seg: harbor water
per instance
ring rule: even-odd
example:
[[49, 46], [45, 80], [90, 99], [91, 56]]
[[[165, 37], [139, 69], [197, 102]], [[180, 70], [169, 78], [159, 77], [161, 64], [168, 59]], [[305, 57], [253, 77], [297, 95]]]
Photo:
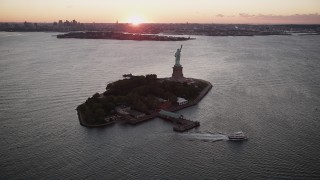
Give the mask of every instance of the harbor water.
[[[57, 33], [32, 33], [0, 32], [0, 179], [320, 179], [320, 45], [320, 36], [297, 36], [216, 37], [196, 36], [195, 40], [179, 42], [133, 41], [76, 39], [56, 39]], [[104, 92], [107, 83], [120, 79], [125, 74], [143, 75], [153, 73], [161, 77], [170, 77], [175, 59], [174, 54], [183, 42], [181, 57], [184, 76], [210, 81], [214, 87], [198, 105], [177, 112], [188, 118], [200, 122], [200, 127], [181, 134], [173, 131], [170, 123], [158, 118], [135, 126], [123, 124], [117, 124], [103, 128], [87, 128], [80, 125], [75, 108], [96, 92]], [[244, 131], [250, 140], [240, 142], [230, 142], [223, 134]]]

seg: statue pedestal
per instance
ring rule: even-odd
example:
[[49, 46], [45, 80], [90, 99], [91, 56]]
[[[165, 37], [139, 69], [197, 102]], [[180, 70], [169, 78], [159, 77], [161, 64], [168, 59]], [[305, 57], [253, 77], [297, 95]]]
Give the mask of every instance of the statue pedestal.
[[173, 71], [172, 78], [176, 80], [180, 80], [184, 79], [183, 73], [182, 69], [183, 71], [183, 67], [181, 66], [176, 66], [176, 64], [173, 68]]

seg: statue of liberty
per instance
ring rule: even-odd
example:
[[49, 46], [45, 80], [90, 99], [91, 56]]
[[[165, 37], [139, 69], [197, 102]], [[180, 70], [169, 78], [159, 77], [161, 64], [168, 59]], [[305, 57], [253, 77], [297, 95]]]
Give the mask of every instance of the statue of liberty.
[[177, 49], [176, 53], [175, 54], [175, 59], [176, 57], [175, 62], [175, 66], [181, 66], [180, 62], [180, 58], [181, 54], [182, 44], [180, 49]]

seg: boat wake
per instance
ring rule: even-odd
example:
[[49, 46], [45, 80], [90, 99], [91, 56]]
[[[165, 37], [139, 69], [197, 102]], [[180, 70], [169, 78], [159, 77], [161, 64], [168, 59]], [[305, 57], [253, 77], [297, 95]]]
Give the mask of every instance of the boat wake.
[[180, 135], [187, 139], [192, 140], [197, 140], [213, 142], [216, 141], [228, 140], [228, 136], [224, 134], [220, 133], [185, 133]]

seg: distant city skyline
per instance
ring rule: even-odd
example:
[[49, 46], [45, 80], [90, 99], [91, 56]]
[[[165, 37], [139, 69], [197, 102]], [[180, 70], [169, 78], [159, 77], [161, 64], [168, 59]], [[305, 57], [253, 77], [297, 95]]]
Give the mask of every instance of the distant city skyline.
[[268, 24], [320, 24], [320, 0], [216, 0], [173, 0], [175, 1], [165, 0], [158, 1], [152, 0], [120, 0], [114, 1], [92, 0], [26, 0], [0, 0], [0, 22], [52, 22], [60, 20], [75, 20], [85, 23], [89, 23], [93, 22], [100, 23], [113, 23], [117, 21], [120, 23], [192, 23], [225, 23]]

